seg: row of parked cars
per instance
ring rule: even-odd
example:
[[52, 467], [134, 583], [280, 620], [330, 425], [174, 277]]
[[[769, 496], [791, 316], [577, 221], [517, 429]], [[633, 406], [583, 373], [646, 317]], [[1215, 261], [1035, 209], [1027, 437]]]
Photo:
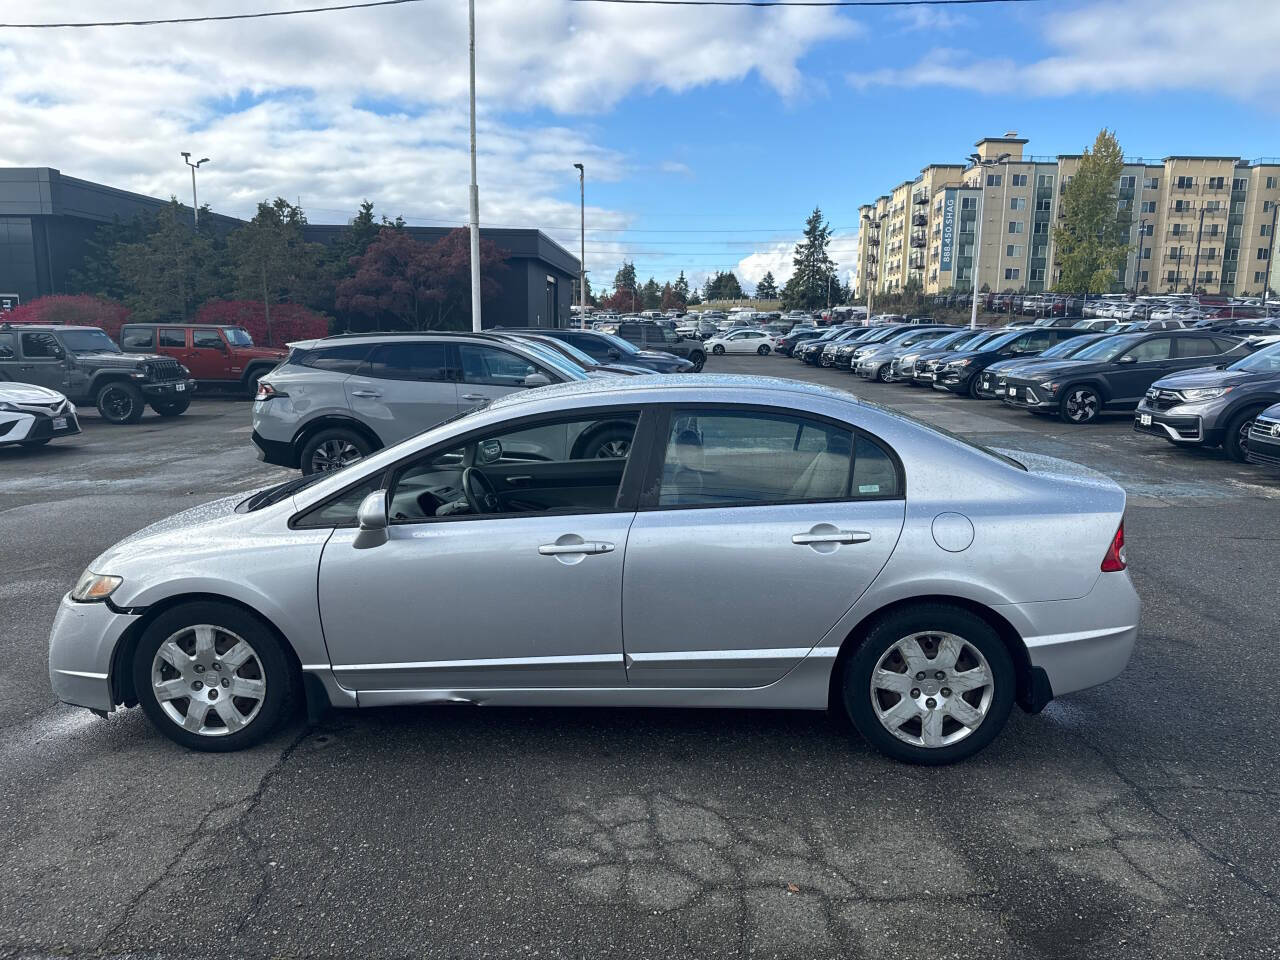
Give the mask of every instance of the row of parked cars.
[[1220, 447], [1234, 460], [1280, 465], [1280, 334], [1249, 333], [1226, 323], [1220, 329], [1160, 329], [1096, 331], [1046, 322], [1030, 326], [959, 328], [925, 322], [843, 327], [795, 334], [796, 340], [779, 348], [810, 364], [848, 370], [866, 379], [924, 387], [972, 398], [995, 400], [1036, 414], [1055, 415], [1068, 424], [1087, 425], [1107, 413], [1134, 412], [1134, 429], [1180, 446]]

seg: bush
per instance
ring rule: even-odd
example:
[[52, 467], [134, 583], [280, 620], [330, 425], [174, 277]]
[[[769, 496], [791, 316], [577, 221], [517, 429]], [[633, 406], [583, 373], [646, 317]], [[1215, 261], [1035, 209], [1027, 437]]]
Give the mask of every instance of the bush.
[[330, 317], [297, 304], [287, 303], [274, 304], [271, 308], [271, 335], [269, 339], [264, 304], [259, 301], [214, 301], [206, 302], [197, 312], [194, 319], [196, 323], [226, 326], [242, 326], [252, 337], [255, 344], [265, 346], [282, 346], [289, 342], [327, 336], [330, 332]]
[[121, 325], [127, 321], [130, 313], [128, 308], [115, 301], [88, 295], [49, 295], [23, 304], [4, 314], [2, 320], [13, 323], [40, 323], [95, 326], [101, 328], [113, 339], [118, 339]]

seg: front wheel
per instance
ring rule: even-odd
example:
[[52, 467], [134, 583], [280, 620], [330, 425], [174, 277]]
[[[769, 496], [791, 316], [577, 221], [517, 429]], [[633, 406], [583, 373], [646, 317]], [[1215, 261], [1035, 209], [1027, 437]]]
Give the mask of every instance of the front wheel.
[[[694, 372], [701, 372], [704, 366], [706, 358], [705, 354], [700, 352], [695, 352], [688, 357], [694, 365]], [[722, 348], [720, 352], [724, 352]]]
[[625, 459], [629, 454], [635, 429], [632, 425], [616, 424], [599, 429], [580, 440], [573, 454], [573, 459]]
[[175, 417], [181, 415], [189, 408], [190, 400], [185, 397], [181, 399], [155, 400], [151, 403], [152, 409], [158, 414], [163, 417]]
[[1243, 463], [1247, 461], [1248, 443], [1248, 433], [1260, 410], [1256, 409], [1242, 412], [1233, 417], [1226, 427], [1223, 443], [1223, 449], [1232, 460]]
[[876, 371], [875, 379], [881, 383], [888, 383], [889, 381], [888, 374], [889, 368], [887, 364], [885, 365], [881, 365]]
[[770, 348], [766, 345], [761, 344], [757, 350], [758, 355], [763, 356], [767, 356], [770, 352]]
[[712, 346], [712, 353], [717, 356], [725, 354], [725, 349], [723, 345], [717, 344]]
[[1004, 727], [1015, 699], [1015, 671], [1007, 648], [989, 624], [968, 610], [944, 604], [921, 604], [896, 611], [880, 620], [845, 664], [842, 680], [844, 705], [855, 727], [878, 751], [903, 762], [930, 765], [948, 764], [967, 758], [987, 746]]
[[144, 632], [133, 658], [133, 679], [140, 706], [160, 732], [181, 745], [200, 751], [224, 752], [242, 749], [261, 741], [285, 718], [292, 714], [298, 699], [299, 677], [276, 635], [262, 622], [241, 608], [217, 601], [203, 601], [180, 605], [159, 615]]
[[1059, 404], [1059, 415], [1064, 422], [1075, 424], [1084, 424], [1092, 422], [1096, 419], [1101, 409], [1101, 399], [1096, 390], [1086, 386], [1071, 386], [1065, 390]]
[[141, 419], [144, 409], [144, 400], [141, 390], [133, 384], [125, 381], [117, 381], [105, 385], [97, 392], [96, 405], [101, 416], [112, 424], [135, 424]]

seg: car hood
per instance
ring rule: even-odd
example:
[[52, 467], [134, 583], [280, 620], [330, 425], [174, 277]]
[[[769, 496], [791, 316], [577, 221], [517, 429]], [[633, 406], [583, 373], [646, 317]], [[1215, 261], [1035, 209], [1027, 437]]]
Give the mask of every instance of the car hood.
[[169, 359], [156, 354], [130, 353], [119, 353], [92, 351], [74, 353], [75, 360], [90, 363], [97, 367], [103, 368], [110, 367], [135, 369], [148, 361], [166, 360]]
[[[1061, 373], [1065, 373], [1092, 368], [1103, 369], [1112, 369], [1112, 363], [1098, 363], [1091, 361], [1083, 361], [1067, 359], [1061, 360], [1038, 361], [1033, 368], [1036, 376], [1055, 376]], [[1024, 376], [1027, 371], [1017, 370], [1017, 376]]]
[[1204, 367], [1172, 374], [1157, 380], [1152, 386], [1164, 389], [1176, 390], [1192, 388], [1228, 386], [1261, 380], [1276, 380], [1278, 375], [1273, 372], [1232, 370], [1220, 370], [1215, 367]]
[[0, 402], [8, 402], [20, 404], [47, 404], [65, 400], [64, 395], [56, 391], [34, 384], [0, 382]]

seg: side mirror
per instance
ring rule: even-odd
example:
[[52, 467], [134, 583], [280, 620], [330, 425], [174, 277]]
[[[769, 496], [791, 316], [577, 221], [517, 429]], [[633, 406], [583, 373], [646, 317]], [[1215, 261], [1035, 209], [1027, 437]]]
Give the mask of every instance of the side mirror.
[[546, 375], [536, 372], [526, 376], [523, 381], [523, 386], [530, 388], [549, 385], [552, 381]]
[[610, 347], [607, 352], [607, 357], [611, 360], [616, 360], [620, 359], [621, 355], [620, 351], [616, 348]]
[[378, 490], [367, 495], [361, 503], [357, 512], [357, 519], [359, 530], [352, 546], [357, 549], [366, 549], [382, 545], [388, 540], [388, 507], [386, 490]]
[[1130, 355], [1126, 355], [1118, 358], [1115, 362], [1118, 364], [1132, 364], [1136, 362], [1136, 358]]

